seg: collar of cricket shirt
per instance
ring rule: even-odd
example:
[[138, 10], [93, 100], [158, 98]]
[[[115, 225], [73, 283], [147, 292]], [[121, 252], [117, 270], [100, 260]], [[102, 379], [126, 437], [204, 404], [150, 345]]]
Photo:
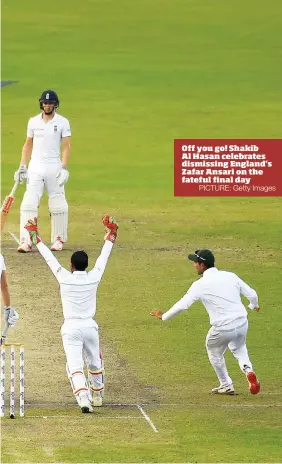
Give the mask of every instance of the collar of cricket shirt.
[[44, 124], [52, 124], [57, 121], [57, 114], [55, 113], [52, 119], [45, 122], [43, 118], [43, 111], [41, 114], [41, 119], [43, 123], [44, 121]]
[[76, 274], [87, 274], [87, 272], [85, 271], [74, 271], [71, 273]]
[[218, 271], [219, 270], [215, 267], [211, 267], [213, 268], [206, 269], [203, 274], [203, 277], [211, 275], [213, 273], [217, 273]]

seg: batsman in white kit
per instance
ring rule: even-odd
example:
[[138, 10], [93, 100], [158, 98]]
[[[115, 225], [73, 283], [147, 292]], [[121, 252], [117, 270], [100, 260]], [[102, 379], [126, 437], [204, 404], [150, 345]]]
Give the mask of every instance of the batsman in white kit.
[[228, 373], [225, 361], [224, 354], [228, 348], [237, 360], [241, 371], [245, 374], [249, 384], [249, 389], [252, 394], [257, 394], [260, 390], [260, 384], [255, 373], [247, 351], [246, 340], [248, 326], [247, 311], [241, 300], [241, 293], [249, 300], [249, 309], [259, 311], [258, 297], [256, 291], [249, 286], [234, 273], [225, 271], [219, 271], [215, 266], [215, 259], [211, 250], [203, 249], [188, 255], [188, 259], [192, 261], [199, 275], [204, 276], [199, 280], [195, 281], [188, 290], [186, 294], [165, 313], [158, 309], [152, 310], [151, 315], [165, 321], [170, 319], [187, 309], [196, 301], [201, 301], [205, 307], [210, 319], [211, 326], [206, 338], [206, 347], [209, 359], [219, 380], [219, 386], [213, 389], [211, 393], [233, 395], [235, 391], [232, 380]]
[[[38, 234], [37, 219], [29, 220], [25, 227], [29, 234], [32, 242], [44, 258], [60, 285], [60, 289], [64, 318], [64, 322], [61, 329], [61, 334], [67, 362], [66, 367], [74, 395], [83, 413], [93, 412], [92, 406], [102, 406], [104, 389], [103, 376], [103, 361], [100, 354], [98, 326], [93, 318], [96, 312], [96, 299], [97, 289], [102, 277], [114, 243], [117, 236], [118, 225], [114, 218], [107, 215], [102, 220], [106, 230], [104, 238], [105, 242], [93, 269], [87, 273], [88, 257], [84, 251], [75, 251], [71, 257], [71, 270], [69, 271], [63, 268], [48, 248], [42, 242]], [[88, 372], [88, 383], [84, 373], [84, 362], [83, 355], [85, 355]]]
[[27, 128], [27, 137], [23, 146], [20, 166], [14, 175], [14, 180], [22, 184], [27, 179], [26, 190], [20, 208], [20, 244], [17, 251], [23, 253], [32, 251], [32, 244], [28, 233], [24, 227], [29, 219], [38, 216], [38, 207], [45, 188], [49, 198], [48, 202], [51, 219], [51, 251], [61, 251], [67, 239], [68, 223], [68, 204], [66, 200], [64, 186], [70, 176], [67, 167], [71, 148], [70, 141], [71, 133], [69, 121], [56, 112], [59, 107], [59, 97], [53, 90], [45, 90], [41, 96], [39, 102], [41, 113], [29, 120]]

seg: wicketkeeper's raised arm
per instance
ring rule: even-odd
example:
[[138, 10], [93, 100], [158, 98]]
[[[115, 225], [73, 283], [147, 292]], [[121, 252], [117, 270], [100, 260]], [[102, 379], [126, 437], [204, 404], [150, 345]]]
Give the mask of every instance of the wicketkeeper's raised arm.
[[63, 273], [68, 273], [68, 271], [62, 267], [58, 261], [48, 247], [44, 244], [39, 236], [37, 222], [37, 218], [34, 218], [34, 220], [29, 220], [25, 227], [25, 228], [29, 233], [32, 244], [35, 245], [42, 256], [51, 270], [58, 281], [60, 281]]
[[100, 255], [96, 261], [94, 268], [90, 272], [95, 274], [95, 280], [100, 281], [102, 277], [104, 272], [114, 243], [117, 237], [118, 224], [116, 220], [112, 217], [107, 215], [102, 218], [102, 221], [105, 227], [105, 234], [104, 238], [105, 242]]

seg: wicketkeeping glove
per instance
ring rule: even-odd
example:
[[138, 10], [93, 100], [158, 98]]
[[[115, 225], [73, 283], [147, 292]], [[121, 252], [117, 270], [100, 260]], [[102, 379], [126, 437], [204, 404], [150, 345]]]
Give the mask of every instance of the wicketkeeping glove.
[[102, 219], [102, 221], [105, 227], [106, 227], [105, 232], [104, 240], [107, 240], [112, 242], [113, 243], [114, 243], [117, 237], [118, 224], [116, 220], [108, 215], [105, 215]]
[[27, 173], [28, 171], [26, 165], [21, 165], [18, 170], [14, 173], [14, 181], [19, 183], [22, 184], [27, 177]]
[[30, 219], [26, 225], [24, 227], [29, 233], [32, 244], [36, 246], [37, 244], [41, 242], [41, 238], [39, 237], [37, 221], [37, 219], [35, 216], [34, 220], [32, 220]]
[[69, 173], [66, 167], [64, 166], [62, 166], [62, 167], [58, 172], [56, 176], [58, 185], [61, 187], [67, 182], [69, 177]]

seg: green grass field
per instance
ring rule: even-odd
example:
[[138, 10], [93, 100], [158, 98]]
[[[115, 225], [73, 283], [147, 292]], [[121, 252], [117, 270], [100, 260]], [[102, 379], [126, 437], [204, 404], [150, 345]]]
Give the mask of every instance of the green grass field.
[[[10, 192], [25, 136], [28, 118], [40, 112], [37, 100], [44, 89], [55, 88], [61, 100], [60, 113], [70, 119], [73, 137], [67, 197], [70, 209], [69, 239], [66, 250], [57, 256], [67, 268], [72, 250], [83, 246], [94, 262], [104, 241], [101, 218], [104, 213], [114, 214], [120, 222], [120, 234], [99, 290], [97, 320], [99, 324], [106, 368], [107, 389], [104, 407], [85, 418], [76, 407], [65, 372], [65, 361], [60, 335], [62, 315], [57, 285], [49, 270], [37, 253], [19, 255], [8, 231], [19, 234], [19, 207], [25, 187], [20, 187], [2, 238], [2, 247], [8, 271], [13, 306], [17, 307], [21, 317], [10, 339], [24, 342], [26, 353], [26, 393], [27, 411], [24, 419], [2, 419], [2, 463], [90, 463], [282, 462], [281, 227], [282, 217], [281, 198], [173, 198], [173, 138], [281, 138], [281, 2], [231, 1], [198, 2], [194, 0], [123, 0], [50, 2], [10, 0], [2, 3], [2, 80], [19, 81], [2, 89], [2, 196]], [[163, 325], [148, 315], [155, 306], [165, 311], [183, 295], [196, 277], [193, 267], [187, 260], [187, 253], [201, 247], [208, 247], [215, 252], [218, 267], [235, 271], [259, 292], [261, 313], [250, 313], [249, 352], [262, 384], [261, 393], [254, 397], [249, 394], [246, 381], [229, 352], [226, 359], [238, 394], [233, 397], [214, 397], [209, 391], [218, 384], [205, 352], [205, 336], [209, 326], [207, 314], [201, 305], [194, 305], [190, 310]], [[51, 238], [46, 195], [40, 205], [40, 233], [46, 244]]]

